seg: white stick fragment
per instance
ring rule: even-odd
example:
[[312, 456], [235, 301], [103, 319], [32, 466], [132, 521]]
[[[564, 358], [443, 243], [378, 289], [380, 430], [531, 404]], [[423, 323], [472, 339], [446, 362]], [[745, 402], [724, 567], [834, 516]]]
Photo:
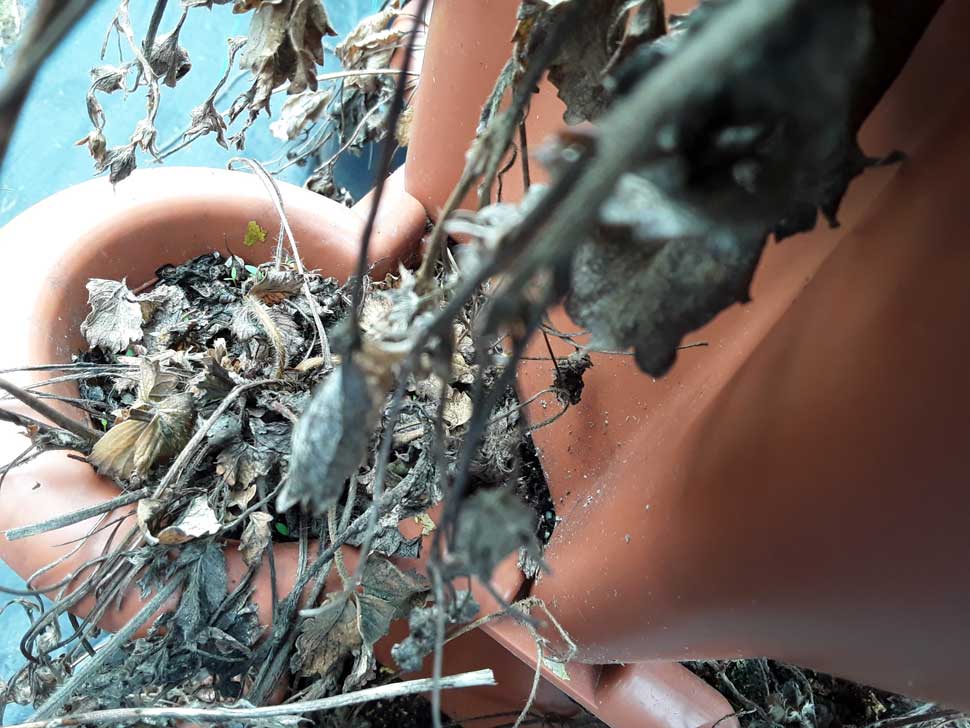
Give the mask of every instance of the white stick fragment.
[[[59, 718], [15, 724], [12, 728], [57, 728], [63, 726], [112, 723], [140, 719], [174, 719], [205, 722], [241, 720], [253, 720], [301, 715], [310, 712], [335, 709], [372, 701], [389, 699], [432, 690], [434, 681], [431, 677], [373, 687], [350, 693], [314, 700], [309, 700], [274, 706], [256, 707], [230, 707], [208, 708], [180, 707], [115, 709], [74, 714]], [[491, 668], [440, 678], [439, 685], [441, 689], [450, 689], [497, 685]]]

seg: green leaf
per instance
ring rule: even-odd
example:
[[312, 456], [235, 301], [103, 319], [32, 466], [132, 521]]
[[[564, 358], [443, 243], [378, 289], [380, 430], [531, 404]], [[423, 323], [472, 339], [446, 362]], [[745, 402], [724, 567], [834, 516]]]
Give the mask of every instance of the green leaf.
[[257, 244], [265, 241], [267, 236], [267, 231], [260, 226], [256, 221], [249, 221], [247, 227], [244, 239], [244, 245], [247, 247], [252, 247]]
[[288, 527], [284, 523], [278, 522], [275, 525], [277, 532], [284, 536], [289, 536], [290, 532]]

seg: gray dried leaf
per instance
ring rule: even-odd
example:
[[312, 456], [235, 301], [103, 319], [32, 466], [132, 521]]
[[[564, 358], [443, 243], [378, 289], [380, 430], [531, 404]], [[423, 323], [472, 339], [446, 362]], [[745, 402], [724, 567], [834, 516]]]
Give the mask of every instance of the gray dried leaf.
[[126, 350], [131, 343], [141, 340], [143, 319], [141, 305], [124, 281], [114, 281], [102, 279], [90, 279], [86, 285], [88, 292], [88, 303], [91, 309], [80, 328], [82, 334], [92, 348], [99, 348], [109, 354], [115, 354]]
[[190, 577], [180, 600], [174, 620], [182, 642], [188, 645], [196, 644], [209, 625], [210, 620], [226, 597], [228, 589], [228, 578], [223, 550], [220, 544], [210, 540], [203, 544], [192, 544], [182, 550], [182, 559], [194, 559], [190, 567]]
[[[610, 94], [604, 83], [605, 75], [638, 45], [663, 34], [665, 29], [662, 0], [561, 0], [555, 3], [544, 0], [531, 0], [532, 10], [520, 16], [517, 37], [525, 34], [541, 39], [555, 23], [563, 22], [562, 18], [568, 13], [575, 32], [567, 33], [549, 69], [549, 80], [557, 87], [559, 96], [566, 105], [564, 119], [568, 125], [595, 118], [608, 106]], [[534, 40], [519, 39], [519, 46], [532, 47]]]
[[148, 61], [154, 73], [165, 85], [174, 88], [179, 80], [185, 76], [191, 69], [191, 64], [188, 53], [185, 48], [178, 44], [179, 35], [188, 13], [183, 12], [175, 28], [169, 33], [157, 39], [148, 55]]
[[318, 386], [305, 410], [293, 429], [288, 481], [279, 495], [277, 507], [283, 512], [298, 503], [310, 507], [317, 513], [323, 512], [339, 499], [349, 478], [358, 468], [365, 457], [370, 436], [379, 415], [382, 401], [372, 390], [367, 378], [356, 363], [350, 361], [338, 367]]
[[494, 569], [505, 557], [523, 547], [535, 549], [535, 512], [510, 491], [504, 488], [482, 489], [468, 498], [462, 505], [456, 528], [453, 554], [466, 573], [484, 580], [490, 579]]
[[391, 605], [393, 618], [404, 618], [417, 603], [423, 603], [430, 589], [430, 584], [425, 577], [413, 571], [403, 572], [388, 559], [381, 556], [373, 555], [367, 559], [362, 582], [365, 594], [373, 598], [378, 598]]
[[[850, 180], [874, 163], [859, 151], [850, 117], [854, 81], [861, 74], [870, 40], [869, 16], [864, 3], [841, 3], [823, 12], [794, 12], [784, 55], [775, 53], [776, 45], [748, 49], [721, 71], [721, 80], [693, 96], [689, 105], [664, 129], [664, 156], [623, 177], [600, 211], [599, 229], [574, 258], [567, 310], [575, 321], [592, 332], [595, 346], [634, 348], [638, 365], [653, 376], [663, 375], [673, 363], [682, 338], [732, 304], [748, 300], [750, 282], [769, 234], [780, 238], [815, 227], [819, 210], [835, 225], [838, 208]], [[620, 96], [696, 38], [696, 32], [730, 2], [704, 2], [687, 20], [679, 21], [673, 34], [639, 47], [617, 73], [614, 92]]]
[[221, 524], [215, 512], [209, 504], [206, 496], [198, 496], [192, 500], [186, 509], [176, 522], [160, 531], [156, 537], [158, 542], [165, 545], [179, 545], [209, 535], [213, 535], [219, 532]]
[[246, 525], [240, 538], [239, 549], [242, 553], [243, 559], [247, 566], [253, 567], [261, 561], [264, 552], [271, 540], [271, 533], [270, 524], [273, 519], [270, 514], [258, 511], [250, 514]]
[[107, 150], [100, 161], [96, 161], [96, 169], [100, 172], [109, 169], [109, 182], [114, 185], [128, 177], [136, 169], [135, 144], [131, 143], [123, 146], [112, 147]]
[[246, 489], [253, 485], [259, 478], [268, 474], [276, 459], [275, 455], [264, 447], [258, 448], [239, 439], [221, 452], [216, 459], [216, 473], [223, 478], [227, 485], [234, 488]]

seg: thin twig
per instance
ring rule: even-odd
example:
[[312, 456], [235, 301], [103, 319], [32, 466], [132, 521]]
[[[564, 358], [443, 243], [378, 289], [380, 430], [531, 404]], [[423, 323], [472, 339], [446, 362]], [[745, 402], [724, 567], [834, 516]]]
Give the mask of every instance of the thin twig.
[[528, 698], [521, 712], [514, 723], [513, 728], [520, 728], [524, 720], [528, 717], [535, 700], [542, 673], [543, 659], [543, 639], [537, 635], [533, 635], [535, 639], [536, 648], [537, 652], [536, 657], [536, 665], [533, 680]]

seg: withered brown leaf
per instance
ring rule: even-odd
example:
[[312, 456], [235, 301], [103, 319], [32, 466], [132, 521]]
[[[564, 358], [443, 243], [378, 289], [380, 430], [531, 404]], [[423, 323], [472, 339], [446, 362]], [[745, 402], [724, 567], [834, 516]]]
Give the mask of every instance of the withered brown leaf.
[[302, 287], [302, 279], [296, 272], [271, 270], [266, 272], [263, 278], [254, 284], [248, 293], [266, 304], [271, 305], [277, 304], [299, 292]]
[[355, 601], [347, 591], [330, 596], [315, 615], [304, 620], [300, 628], [300, 633], [296, 641], [296, 650], [291, 663], [292, 670], [299, 675], [306, 676], [329, 677], [334, 670], [352, 651], [361, 649], [362, 639], [357, 624], [357, 609]]
[[143, 475], [156, 463], [177, 453], [187, 442], [190, 436], [194, 413], [194, 403], [191, 395], [184, 393], [169, 396], [152, 407], [142, 403], [136, 408], [143, 413], [140, 417], [127, 419], [114, 426], [102, 436], [92, 449], [89, 459], [99, 472], [114, 478], [125, 479], [135, 475]]
[[250, 514], [246, 525], [240, 538], [239, 549], [242, 553], [244, 562], [251, 567], [259, 563], [265, 550], [271, 541], [271, 533], [270, 524], [273, 519], [271, 515], [265, 512], [258, 511]]
[[282, 0], [275, 3], [262, 2], [255, 10], [249, 32], [249, 43], [240, 63], [242, 68], [250, 70], [256, 79], [251, 97], [247, 98], [247, 106], [252, 111], [267, 108], [273, 90], [286, 81], [290, 82], [288, 93], [293, 94], [317, 88], [316, 67], [324, 62], [322, 36], [336, 35], [336, 31], [330, 26], [324, 6], [319, 0]]

